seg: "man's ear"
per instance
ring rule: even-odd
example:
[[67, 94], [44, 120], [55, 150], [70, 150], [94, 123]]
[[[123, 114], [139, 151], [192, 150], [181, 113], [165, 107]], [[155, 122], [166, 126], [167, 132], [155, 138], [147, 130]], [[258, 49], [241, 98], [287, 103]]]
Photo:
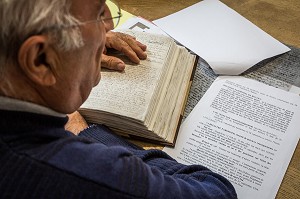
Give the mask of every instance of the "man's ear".
[[53, 67], [50, 66], [48, 58], [52, 59], [51, 58], [51, 48], [49, 48], [49, 40], [47, 36], [41, 35], [32, 36], [27, 39], [21, 46], [18, 53], [18, 62], [20, 66], [23, 71], [28, 77], [30, 79], [34, 82], [40, 85], [46, 86], [50, 86], [56, 83], [56, 79], [54, 74]]

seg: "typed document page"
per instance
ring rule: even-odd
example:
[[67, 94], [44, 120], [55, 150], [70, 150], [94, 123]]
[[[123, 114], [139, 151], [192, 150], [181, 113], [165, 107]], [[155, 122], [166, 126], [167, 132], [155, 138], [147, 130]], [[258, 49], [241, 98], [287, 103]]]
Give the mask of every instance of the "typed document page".
[[247, 78], [238, 76], [232, 77], [224, 76], [217, 78], [181, 126], [175, 148], [164, 148], [164, 151], [182, 163], [189, 164], [201, 164], [218, 173], [230, 180], [236, 189], [239, 198], [244, 199], [251, 199], [255, 198], [266, 199], [274, 198], [277, 192], [291, 158], [299, 139], [300, 103], [300, 98], [298, 95], [281, 90]]

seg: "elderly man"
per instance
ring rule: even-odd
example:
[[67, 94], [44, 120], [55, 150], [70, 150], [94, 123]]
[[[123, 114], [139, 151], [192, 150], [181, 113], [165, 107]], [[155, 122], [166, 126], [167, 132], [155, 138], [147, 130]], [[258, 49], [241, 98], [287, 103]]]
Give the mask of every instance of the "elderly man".
[[[85, 129], [77, 136], [64, 128], [68, 120], [67, 114], [76, 111], [87, 98], [93, 86], [97, 85], [100, 80], [101, 56], [104, 50], [106, 37], [104, 10], [105, 0], [1, 0], [0, 7], [1, 33], [0, 50], [0, 159], [0, 194], [2, 198], [207, 198], [236, 198], [235, 190], [225, 178], [199, 165], [187, 166], [177, 163], [166, 154], [157, 150], [143, 150], [123, 140], [104, 127], [95, 125]], [[140, 46], [134, 52], [132, 59], [144, 58], [143, 52], [144, 46], [136, 42], [133, 47]], [[118, 67], [115, 63], [110, 63], [106, 66]], [[130, 42], [135, 41], [131, 37]]]

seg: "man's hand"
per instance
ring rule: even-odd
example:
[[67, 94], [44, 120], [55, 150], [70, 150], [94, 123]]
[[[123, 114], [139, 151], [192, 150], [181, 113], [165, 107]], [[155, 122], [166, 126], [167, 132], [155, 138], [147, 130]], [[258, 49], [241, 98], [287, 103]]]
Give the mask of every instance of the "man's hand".
[[83, 117], [77, 111], [71, 114], [68, 114], [69, 119], [66, 125], [65, 124], [65, 129], [71, 132], [76, 135], [78, 135], [80, 132], [88, 127], [88, 125]]
[[[127, 34], [116, 32], [114, 32], [110, 31], [106, 33], [106, 48], [111, 48], [119, 51], [126, 55], [131, 61], [137, 64], [140, 63], [140, 59], [144, 60], [145, 59], [147, 58], [147, 54], [145, 53], [146, 47], [147, 46], [143, 44], [136, 40], [136, 38]], [[106, 55], [106, 51], [102, 54], [102, 58], [101, 62], [104, 68], [106, 68], [115, 70], [122, 71], [125, 69], [125, 63], [120, 59], [116, 57]]]

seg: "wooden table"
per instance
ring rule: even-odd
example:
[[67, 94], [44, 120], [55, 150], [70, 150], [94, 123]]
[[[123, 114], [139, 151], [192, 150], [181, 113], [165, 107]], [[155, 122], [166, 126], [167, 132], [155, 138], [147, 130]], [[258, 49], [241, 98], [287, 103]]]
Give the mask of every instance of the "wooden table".
[[[278, 40], [286, 44], [300, 48], [300, 0], [287, 0], [283, 1], [277, 0], [221, 0], [224, 3], [233, 9]], [[198, 2], [197, 0], [178, 0], [174, 1], [154, 0], [150, 1], [142, 0], [118, 0], [121, 8], [137, 16], [141, 16], [149, 20], [154, 20], [168, 15]], [[296, 149], [280, 188], [276, 198], [281, 199], [285, 198], [287, 199], [300, 198], [300, 144], [298, 143], [297, 149]], [[145, 148], [157, 148], [162, 149], [162, 146], [158, 146], [150, 143], [132, 141]]]

